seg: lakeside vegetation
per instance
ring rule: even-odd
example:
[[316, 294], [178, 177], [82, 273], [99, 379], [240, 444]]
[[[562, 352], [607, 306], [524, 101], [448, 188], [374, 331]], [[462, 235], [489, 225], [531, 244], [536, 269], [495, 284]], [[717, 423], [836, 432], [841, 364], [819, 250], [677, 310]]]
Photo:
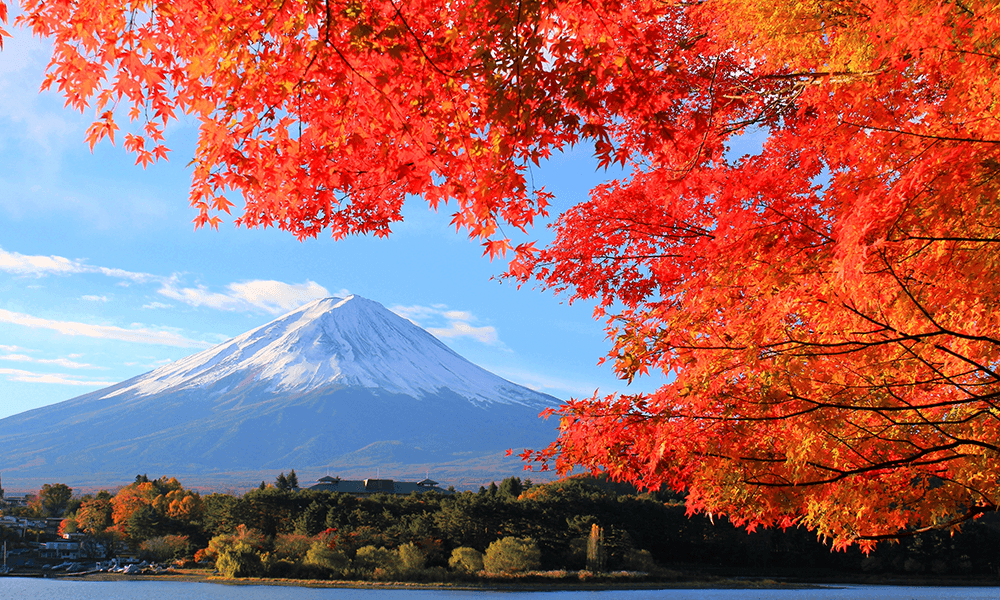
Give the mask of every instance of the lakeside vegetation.
[[[867, 557], [856, 549], [835, 552], [802, 528], [748, 532], [719, 519], [686, 516], [682, 497], [666, 493], [646, 494], [590, 478], [573, 478], [537, 486], [513, 477], [474, 492], [445, 495], [432, 492], [402, 496], [379, 494], [361, 498], [341, 493], [297, 489], [294, 473], [280, 476], [274, 484], [242, 495], [200, 493], [185, 489], [177, 479], [141, 477], [117, 491], [76, 497], [61, 483], [44, 487], [29, 506], [11, 511], [26, 516], [63, 516], [60, 532], [80, 540], [82, 552], [96, 559], [123, 552], [149, 560], [213, 568], [227, 578], [265, 577], [298, 580], [338, 580], [456, 582], [507, 579], [514, 584], [538, 580], [606, 580], [614, 572], [644, 573], [643, 577], [668, 581], [693, 570], [706, 575], [792, 575], [832, 572], [849, 575], [996, 576], [1000, 566], [995, 550], [1000, 539], [1000, 529], [991, 518], [969, 523], [962, 534], [930, 533], [881, 545]], [[20, 539], [15, 531], [2, 530], [3, 538], [16, 544]]]

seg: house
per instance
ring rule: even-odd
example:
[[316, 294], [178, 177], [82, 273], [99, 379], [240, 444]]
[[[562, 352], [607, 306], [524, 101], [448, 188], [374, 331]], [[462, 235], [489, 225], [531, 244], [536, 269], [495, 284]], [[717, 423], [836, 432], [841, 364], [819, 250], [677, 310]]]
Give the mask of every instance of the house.
[[322, 491], [339, 492], [359, 496], [365, 496], [379, 493], [401, 495], [408, 495], [412, 493], [424, 493], [433, 491], [441, 494], [450, 495], [455, 491], [440, 488], [438, 483], [429, 479], [425, 479], [418, 482], [409, 482], [395, 481], [391, 479], [378, 479], [350, 480], [327, 476], [319, 479], [317, 483], [307, 489]]
[[54, 542], [44, 542], [39, 547], [39, 555], [42, 558], [55, 559], [67, 559], [74, 560], [80, 558], [80, 543], [73, 541], [56, 541]]

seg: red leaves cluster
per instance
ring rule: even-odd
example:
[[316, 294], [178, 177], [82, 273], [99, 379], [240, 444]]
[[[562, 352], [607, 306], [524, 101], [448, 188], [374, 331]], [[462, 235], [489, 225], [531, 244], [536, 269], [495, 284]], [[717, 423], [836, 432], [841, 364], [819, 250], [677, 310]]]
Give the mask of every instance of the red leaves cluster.
[[[215, 226], [234, 205], [226, 193], [242, 196], [241, 225], [280, 227], [300, 236], [388, 233], [408, 193], [432, 204], [454, 203], [453, 224], [484, 240], [486, 254], [497, 258], [512, 249], [501, 227], [527, 228], [552, 198], [529, 185], [525, 170], [571, 143], [592, 143], [601, 164], [623, 163], [631, 175], [593, 190], [592, 198], [560, 216], [553, 246], [518, 245], [509, 275], [599, 302], [615, 344], [611, 357], [625, 380], [658, 369], [674, 379], [656, 394], [575, 400], [562, 407], [562, 438], [547, 452], [560, 468], [580, 463], [650, 487], [664, 484], [688, 491], [690, 509], [721, 513], [747, 525], [803, 523], [843, 545], [908, 530], [945, 526], [998, 505], [998, 311], [1000, 128], [997, 114], [1000, 8], [986, 0], [952, 4], [907, 0], [861, 4], [800, 3], [787, 0], [654, 1], [504, 0], [289, 0], [253, 3], [230, 0], [24, 0], [21, 22], [55, 42], [48, 78], [77, 110], [93, 103], [100, 117], [88, 133], [90, 144], [115, 134], [119, 110], [135, 123], [124, 143], [142, 165], [162, 157], [164, 126], [182, 112], [201, 120], [191, 197], [199, 225]], [[743, 135], [764, 139], [762, 150], [746, 157], [735, 154]]]
[[[644, 152], [632, 178], [604, 186], [560, 217], [554, 245], [515, 263], [517, 277], [598, 301], [608, 316], [616, 369], [626, 380], [651, 368], [670, 374], [674, 381], [653, 394], [573, 400], [561, 408], [562, 434], [558, 442], [534, 458], [553, 461], [560, 470], [580, 463], [653, 488], [664, 485], [688, 491], [689, 510], [723, 514], [747, 526], [804, 524], [841, 546], [934, 527], [949, 527], [1000, 505], [1000, 489], [993, 474], [1000, 465], [1000, 305], [995, 267], [1000, 265], [1000, 123], [995, 109], [1000, 13], [988, 2], [963, 7], [907, 2], [847, 9], [833, 17], [789, 3], [771, 2], [759, 10], [740, 2], [707, 3], [689, 12], [706, 36], [700, 60], [713, 68], [701, 83], [691, 79], [689, 97], [710, 96], [709, 103], [685, 101], [672, 107], [691, 124], [686, 136], [698, 149], [674, 147], [658, 156]], [[766, 138], [760, 153], [741, 157], [727, 153], [735, 135], [746, 131]]]

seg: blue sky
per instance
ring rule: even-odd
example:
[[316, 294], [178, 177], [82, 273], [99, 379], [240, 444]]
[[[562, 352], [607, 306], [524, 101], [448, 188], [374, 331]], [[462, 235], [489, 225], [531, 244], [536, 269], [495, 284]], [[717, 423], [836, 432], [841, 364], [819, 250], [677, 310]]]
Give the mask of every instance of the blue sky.
[[[608, 366], [595, 365], [608, 348], [602, 323], [592, 320], [592, 304], [569, 304], [549, 292], [502, 284], [493, 279], [505, 266], [482, 257], [482, 248], [450, 227], [447, 208], [435, 214], [417, 197], [405, 206], [405, 219], [388, 239], [354, 238], [334, 242], [327, 237], [301, 242], [281, 231], [237, 229], [229, 222], [215, 230], [193, 228], [194, 213], [187, 201], [190, 173], [184, 168], [193, 153], [196, 131], [191, 122], [176, 123], [168, 132], [170, 160], [143, 169], [119, 147], [102, 142], [92, 153], [83, 140], [93, 113], [81, 115], [63, 107], [63, 98], [52, 92], [38, 93], [48, 55], [46, 44], [16, 29], [0, 54], [0, 252], [0, 418], [61, 401], [122, 381], [259, 326], [314, 298], [352, 293], [372, 299], [425, 327], [466, 358], [510, 380], [562, 398], [627, 389]], [[535, 183], [557, 193], [554, 213], [584, 199], [591, 187], [607, 178], [584, 150], [558, 157], [534, 172]], [[628, 391], [654, 389], [657, 381], [635, 381]], [[532, 237], [548, 240], [549, 232], [539, 227]]]

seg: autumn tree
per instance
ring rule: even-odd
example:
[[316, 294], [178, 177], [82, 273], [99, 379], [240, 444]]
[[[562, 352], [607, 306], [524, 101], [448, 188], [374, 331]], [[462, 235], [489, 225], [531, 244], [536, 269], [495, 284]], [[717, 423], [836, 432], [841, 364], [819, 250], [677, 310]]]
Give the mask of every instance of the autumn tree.
[[152, 481], [146, 476], [140, 476], [131, 484], [121, 489], [110, 501], [114, 526], [137, 544], [142, 540], [174, 532], [193, 522], [201, 519], [206, 512], [199, 493], [184, 489], [178, 479], [162, 477]]
[[78, 529], [90, 535], [99, 535], [113, 525], [113, 508], [109, 494], [101, 492], [98, 496], [83, 503], [76, 513], [76, 522]]
[[[841, 545], [930, 528], [946, 528], [998, 506], [998, 308], [1000, 129], [997, 112], [1000, 21], [996, 2], [931, 3], [921, 0], [862, 3], [720, 0], [702, 2], [541, 0], [501, 1], [290, 0], [278, 3], [106, 0], [23, 0], [19, 22], [52, 40], [54, 52], [44, 87], [55, 87], [77, 110], [93, 105], [98, 116], [87, 137], [91, 145], [131, 123], [122, 143], [143, 165], [165, 156], [164, 128], [182, 112], [200, 122], [190, 198], [198, 224], [216, 226], [239, 198], [239, 225], [280, 227], [300, 237], [390, 232], [407, 194], [420, 195], [433, 207], [450, 202], [455, 226], [482, 240], [491, 257], [514, 249], [508, 275], [596, 303], [613, 343], [609, 357], [625, 380], [658, 370], [671, 381], [656, 392], [575, 399], [560, 409], [562, 436], [539, 457], [561, 469], [580, 464], [653, 489], [664, 486], [686, 491], [689, 510], [725, 515], [747, 526], [804, 524]], [[508, 239], [545, 212], [552, 196], [530, 184], [528, 167], [577, 142], [591, 145], [602, 167], [619, 162], [627, 172], [558, 217], [555, 241], [545, 249]]]

